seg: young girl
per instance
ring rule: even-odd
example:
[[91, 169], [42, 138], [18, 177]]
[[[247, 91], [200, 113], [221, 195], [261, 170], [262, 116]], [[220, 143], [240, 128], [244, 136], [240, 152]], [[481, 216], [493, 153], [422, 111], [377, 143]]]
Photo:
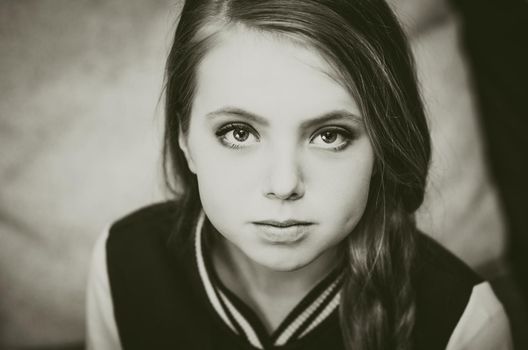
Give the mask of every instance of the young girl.
[[114, 223], [96, 244], [88, 293], [88, 346], [95, 349], [511, 349], [507, 317], [488, 284], [415, 227], [413, 215], [422, 202], [430, 154], [429, 135], [406, 40], [390, 9], [382, 0], [195, 0], [185, 2], [166, 68], [166, 102], [165, 157], [168, 183], [174, 185], [175, 200], [143, 208]]

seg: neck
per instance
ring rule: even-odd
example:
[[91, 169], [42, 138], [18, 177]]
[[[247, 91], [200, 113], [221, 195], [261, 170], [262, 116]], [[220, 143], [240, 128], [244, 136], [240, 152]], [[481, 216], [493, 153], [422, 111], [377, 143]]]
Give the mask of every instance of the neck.
[[253, 309], [263, 322], [269, 333], [278, 327], [280, 323], [302, 298], [322, 279], [332, 270], [338, 257], [337, 248], [329, 249], [306, 266], [294, 271], [278, 271], [259, 264], [251, 259], [230, 242], [218, 234], [213, 249], [213, 264], [222, 283]]

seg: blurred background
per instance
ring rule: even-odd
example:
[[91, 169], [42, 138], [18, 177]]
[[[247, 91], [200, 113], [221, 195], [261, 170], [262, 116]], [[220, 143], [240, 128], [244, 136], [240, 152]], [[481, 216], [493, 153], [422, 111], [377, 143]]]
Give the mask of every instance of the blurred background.
[[113, 220], [131, 210], [161, 197], [159, 162], [162, 107], [157, 105], [161, 93], [164, 60], [177, 11], [174, 1], [85, 1], [56, 0], [50, 1], [0, 1], [0, 307], [0, 348], [14, 348], [48, 346], [82, 342], [84, 333], [84, 295], [89, 257], [96, 236]]
[[[161, 156], [163, 67], [180, 5], [178, 0], [40, 0], [0, 0], [0, 349], [82, 349], [84, 338], [84, 297], [90, 254], [96, 238], [109, 223], [133, 209], [167, 197], [161, 177]], [[476, 12], [472, 1], [422, 0], [390, 0], [391, 4], [409, 34], [430, 122], [434, 151], [427, 198], [418, 215], [418, 225], [491, 281], [509, 314], [518, 348], [528, 348], [524, 293], [527, 278], [521, 255], [528, 254], [524, 196], [526, 189], [526, 137], [521, 137], [528, 118], [525, 106], [515, 109], [526, 100], [511, 76], [522, 79], [527, 70], [520, 72], [503, 63], [525, 62], [526, 47], [512, 43], [513, 48], [501, 47], [503, 39], [524, 41], [517, 26], [526, 27], [526, 2], [511, 0], [502, 3], [502, 13], [483, 0]], [[487, 14], [510, 24], [511, 33], [479, 32], [488, 22]], [[508, 117], [497, 117], [497, 110], [505, 112]], [[511, 155], [503, 158], [497, 148]], [[493, 96], [509, 95], [505, 100]], [[502, 130], [501, 138], [493, 134]]]

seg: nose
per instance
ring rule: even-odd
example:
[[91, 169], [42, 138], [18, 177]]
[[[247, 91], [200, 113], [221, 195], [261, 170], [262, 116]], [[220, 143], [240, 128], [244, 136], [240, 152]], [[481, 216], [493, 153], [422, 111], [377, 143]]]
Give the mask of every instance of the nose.
[[264, 182], [264, 194], [267, 198], [283, 200], [296, 200], [302, 198], [305, 192], [305, 185], [303, 179], [299, 158], [295, 152], [278, 152], [271, 155], [265, 174], [266, 174]]

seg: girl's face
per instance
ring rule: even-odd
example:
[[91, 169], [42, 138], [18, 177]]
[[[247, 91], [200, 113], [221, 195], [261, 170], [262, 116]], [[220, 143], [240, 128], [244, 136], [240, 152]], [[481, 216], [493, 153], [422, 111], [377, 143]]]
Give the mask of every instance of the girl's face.
[[208, 219], [225, 238], [228, 245], [253, 262], [273, 270], [290, 271], [306, 266], [324, 255], [333, 253], [338, 244], [354, 229], [365, 209], [374, 160], [373, 150], [367, 136], [357, 103], [346, 90], [334, 79], [330, 66], [315, 52], [286, 39], [242, 29], [223, 32], [198, 67], [197, 85], [188, 134], [179, 136], [180, 146], [185, 153], [190, 168], [197, 176], [201, 201]]

